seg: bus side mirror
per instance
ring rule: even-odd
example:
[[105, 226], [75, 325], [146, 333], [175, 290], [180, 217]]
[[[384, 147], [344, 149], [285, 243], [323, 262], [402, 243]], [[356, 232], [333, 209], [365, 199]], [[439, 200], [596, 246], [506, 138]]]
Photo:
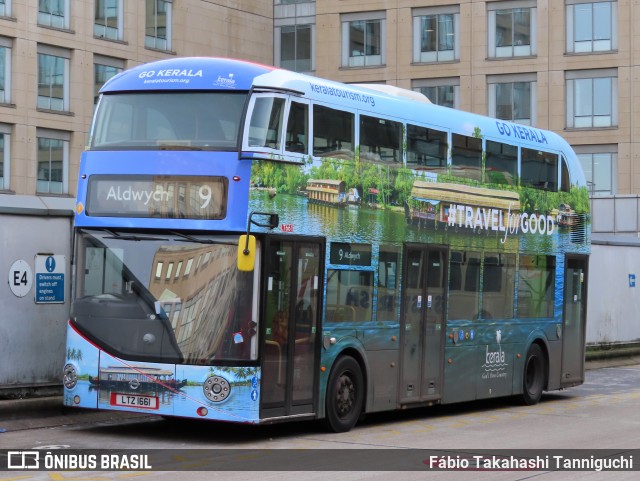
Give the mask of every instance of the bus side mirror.
[[256, 240], [255, 236], [242, 234], [239, 239], [237, 257], [237, 267], [240, 272], [250, 272], [254, 270], [256, 251]]

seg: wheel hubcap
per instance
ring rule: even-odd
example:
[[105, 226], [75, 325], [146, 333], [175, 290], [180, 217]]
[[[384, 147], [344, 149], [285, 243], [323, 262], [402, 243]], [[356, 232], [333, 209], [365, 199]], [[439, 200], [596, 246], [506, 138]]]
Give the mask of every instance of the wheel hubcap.
[[336, 393], [336, 403], [338, 412], [341, 417], [343, 417], [350, 412], [353, 408], [355, 400], [355, 387], [352, 379], [347, 373], [340, 376], [338, 383], [338, 387]]

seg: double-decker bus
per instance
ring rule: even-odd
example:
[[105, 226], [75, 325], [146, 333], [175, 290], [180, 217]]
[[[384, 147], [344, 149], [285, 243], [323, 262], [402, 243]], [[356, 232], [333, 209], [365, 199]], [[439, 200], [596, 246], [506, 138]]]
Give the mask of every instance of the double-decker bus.
[[364, 413], [507, 396], [534, 405], [543, 393], [583, 383], [587, 270], [591, 234], [587, 186], [576, 156], [567, 142], [552, 132], [432, 105], [425, 97], [393, 87], [347, 85], [248, 62], [219, 58], [176, 58], [138, 66], [115, 76], [103, 86], [80, 167], [75, 220], [72, 304], [63, 377], [64, 405], [256, 424], [321, 418], [332, 431], [349, 431]]

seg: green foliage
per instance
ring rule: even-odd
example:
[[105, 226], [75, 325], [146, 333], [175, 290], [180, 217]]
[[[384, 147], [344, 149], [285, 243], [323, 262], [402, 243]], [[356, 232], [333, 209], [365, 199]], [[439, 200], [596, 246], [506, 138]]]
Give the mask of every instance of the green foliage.
[[299, 190], [304, 188], [309, 177], [304, 174], [301, 166], [294, 164], [287, 164], [278, 162], [264, 161], [255, 161], [252, 170], [252, 181], [260, 183], [263, 187], [275, 188], [278, 192], [294, 194]]
[[395, 188], [397, 199], [398, 204], [403, 205], [411, 199], [411, 191], [413, 186], [414, 180], [414, 176], [410, 169], [402, 168], [397, 170], [397, 175], [395, 181]]
[[[415, 174], [411, 169], [390, 165], [333, 158], [327, 158], [311, 167], [306, 174], [299, 165], [268, 161], [255, 161], [252, 171], [252, 180], [257, 181], [264, 187], [274, 188], [279, 192], [293, 194], [305, 189], [307, 180], [311, 178], [341, 180], [345, 182], [347, 190], [351, 188], [358, 188], [365, 200], [369, 188], [378, 189], [377, 203], [387, 206], [395, 204], [402, 205], [411, 198], [411, 190], [415, 180], [423, 178], [421, 174]], [[579, 213], [589, 213], [590, 204], [586, 187], [572, 187], [570, 192], [548, 192], [528, 187], [520, 187], [508, 184], [504, 172], [485, 172], [485, 184], [479, 181], [447, 174], [438, 174], [438, 182], [450, 183], [515, 192], [519, 193], [522, 211], [547, 213], [557, 208], [563, 203], [570, 205], [572, 209]], [[475, 129], [474, 135], [481, 136], [480, 129]], [[356, 148], [356, 160], [358, 157]]]
[[238, 385], [249, 384], [251, 377], [256, 376], [258, 371], [257, 367], [235, 367], [224, 366], [220, 367], [210, 367], [208, 371], [212, 374], [216, 374], [216, 370], [234, 377], [229, 381], [233, 385]]
[[587, 188], [573, 186], [569, 192], [548, 192], [526, 187], [522, 187], [520, 196], [521, 200], [521, 211], [537, 211], [543, 213], [547, 213], [557, 208], [562, 204], [568, 204], [576, 213], [589, 213], [590, 207]]

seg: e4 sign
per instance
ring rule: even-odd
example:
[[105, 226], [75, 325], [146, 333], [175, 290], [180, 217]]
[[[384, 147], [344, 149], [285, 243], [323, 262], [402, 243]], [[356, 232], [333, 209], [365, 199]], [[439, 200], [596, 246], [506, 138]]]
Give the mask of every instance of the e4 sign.
[[9, 270], [9, 276], [8, 280], [10, 288], [14, 295], [18, 297], [24, 297], [30, 292], [33, 280], [33, 276], [31, 267], [25, 260], [19, 259], [12, 264]]

